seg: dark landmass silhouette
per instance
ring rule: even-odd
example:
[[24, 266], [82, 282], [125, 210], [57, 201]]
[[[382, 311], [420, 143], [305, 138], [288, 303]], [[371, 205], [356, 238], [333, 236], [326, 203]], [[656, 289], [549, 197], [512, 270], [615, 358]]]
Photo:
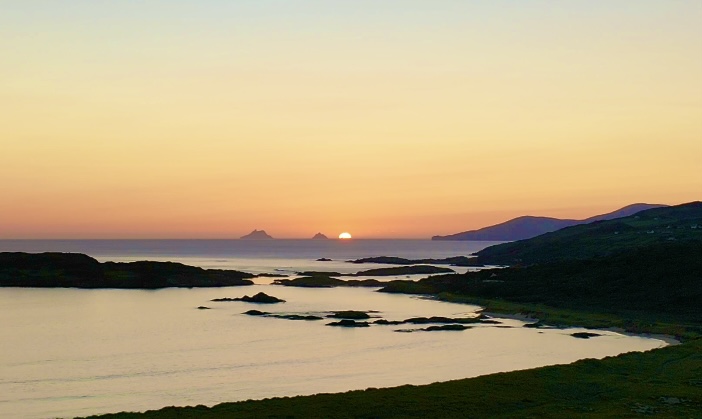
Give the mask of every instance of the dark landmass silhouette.
[[619, 209], [610, 213], [594, 216], [583, 220], [563, 219], [533, 216], [522, 216], [499, 224], [478, 229], [444, 236], [433, 236], [431, 240], [462, 240], [485, 241], [513, 241], [526, 239], [567, 227], [598, 221], [625, 217], [647, 209], [663, 207], [666, 205], [637, 203]]
[[403, 266], [387, 268], [379, 268], [356, 272], [355, 276], [390, 276], [401, 275], [424, 274], [432, 274], [451, 273], [456, 272], [449, 268], [432, 266], [430, 265], [413, 265], [409, 266]]
[[232, 270], [205, 269], [172, 262], [160, 262], [144, 261], [124, 263], [107, 262], [101, 263], [87, 255], [75, 253], [38, 253], [2, 252], [0, 256], [0, 286], [7, 287], [119, 288], [124, 289], [152, 289], [174, 287], [215, 287], [253, 285], [250, 279], [255, 276], [248, 273]]
[[355, 280], [342, 280], [331, 276], [319, 275], [313, 276], [305, 276], [293, 279], [284, 279], [274, 280], [273, 284], [277, 285], [307, 288], [321, 288], [344, 287], [382, 287], [385, 283], [375, 279]]
[[325, 235], [321, 233], [316, 233], [312, 238], [312, 239], [319, 240], [321, 239], [322, 240], [328, 239], [329, 238]]
[[512, 267], [459, 274], [433, 276], [417, 281], [398, 280], [389, 283], [380, 291], [438, 295], [442, 293], [477, 298], [536, 304], [603, 313], [631, 313], [651, 312], [702, 323], [702, 311], [699, 307], [702, 294], [702, 201], [647, 210], [628, 217], [575, 226], [526, 240], [492, 246], [478, 252], [478, 258], [491, 264], [508, 264]]
[[227, 297], [223, 298], [217, 298], [209, 301], [216, 302], [245, 302], [263, 304], [272, 304], [284, 302], [286, 301], [262, 292], [260, 292], [252, 296], [246, 295], [242, 297], [232, 298]]
[[399, 257], [383, 256], [377, 257], [370, 257], [347, 261], [347, 262], [357, 264], [370, 263], [385, 264], [402, 265], [425, 264], [432, 264], [456, 266], [482, 266], [477, 263], [477, 257], [456, 256], [439, 259], [434, 259], [430, 258], [424, 259], [408, 259]]
[[583, 260], [606, 256], [656, 244], [690, 241], [702, 241], [702, 202], [694, 202], [675, 206], [653, 208], [626, 217], [577, 225], [541, 235], [530, 239], [490, 246], [476, 253], [479, 263], [490, 265], [523, 265], [576, 259]]
[[263, 239], [273, 239], [273, 237], [269, 235], [263, 230], [253, 230], [252, 232], [248, 234], [241, 237], [239, 238], [242, 239], [260, 240]]

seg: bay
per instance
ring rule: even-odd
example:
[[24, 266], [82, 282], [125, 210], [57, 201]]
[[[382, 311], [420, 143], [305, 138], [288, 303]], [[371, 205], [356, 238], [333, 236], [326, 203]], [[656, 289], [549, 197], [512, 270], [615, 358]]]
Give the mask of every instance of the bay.
[[[478, 307], [376, 292], [372, 289], [303, 289], [270, 285], [268, 279], [260, 279], [255, 286], [222, 288], [142, 290], [101, 290], [0, 288], [0, 417], [27, 418], [67, 417], [127, 410], [138, 411], [172, 405], [216, 404], [220, 402], [435, 382], [607, 356], [665, 346], [662, 341], [604, 332], [598, 337], [582, 341], [569, 335], [584, 328], [532, 330], [516, 319], [501, 319], [501, 325], [480, 325], [465, 331], [396, 333], [407, 325], [347, 329], [324, 326], [328, 320], [306, 322], [242, 315], [245, 310], [256, 309], [282, 313], [305, 313], [323, 315], [335, 310], [377, 310], [377, 316], [393, 321], [420, 316], [460, 317], [473, 314]], [[353, 265], [344, 260], [384, 255], [414, 258], [435, 258], [470, 254], [488, 244], [483, 242], [436, 242], [415, 240], [339, 241], [286, 240], [262, 241], [0, 241], [0, 251], [73, 251], [86, 253], [100, 260], [170, 260], [206, 267], [238, 269], [256, 273], [316, 269], [351, 272], [381, 265]], [[260, 291], [288, 300], [280, 305], [262, 306], [240, 302], [210, 302], [215, 298], [248, 296]], [[333, 262], [317, 262], [320, 257], [332, 258]], [[211, 310], [197, 310], [203, 304]]]

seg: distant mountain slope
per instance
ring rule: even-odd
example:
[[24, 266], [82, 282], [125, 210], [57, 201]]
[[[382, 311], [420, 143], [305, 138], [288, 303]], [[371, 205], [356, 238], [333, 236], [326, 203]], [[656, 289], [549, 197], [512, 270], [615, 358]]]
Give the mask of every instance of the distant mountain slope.
[[626, 217], [589, 223], [569, 227], [528, 239], [489, 247], [477, 253], [479, 263], [492, 264], [529, 264], [569, 260], [596, 258], [636, 248], [646, 247], [653, 244], [689, 241], [702, 241], [702, 202], [693, 202], [676, 206], [653, 208]]
[[571, 226], [597, 221], [625, 217], [644, 210], [663, 207], [665, 205], [637, 203], [622, 208], [610, 213], [594, 216], [583, 220], [561, 219], [546, 217], [524, 216], [515, 218], [506, 222], [483, 228], [445, 236], [434, 236], [431, 240], [464, 240], [487, 241], [508, 241], [523, 240]]

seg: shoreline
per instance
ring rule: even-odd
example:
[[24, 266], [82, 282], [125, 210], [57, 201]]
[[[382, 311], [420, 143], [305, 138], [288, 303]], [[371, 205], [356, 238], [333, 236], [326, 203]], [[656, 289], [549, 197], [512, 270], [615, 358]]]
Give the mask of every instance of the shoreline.
[[[618, 327], [611, 327], [589, 328], [588, 327], [575, 325], [566, 327], [557, 325], [550, 325], [547, 321], [544, 324], [554, 328], [563, 329], [570, 327], [578, 327], [590, 330], [596, 330], [612, 332], [626, 336], [643, 338], [660, 340], [671, 346], [679, 345], [683, 343], [673, 335], [655, 333], [635, 333], [626, 331], [624, 328]], [[476, 313], [487, 315], [492, 318], [500, 318], [523, 321], [526, 322], [540, 322], [544, 320], [522, 313], [503, 313], [481, 310]]]

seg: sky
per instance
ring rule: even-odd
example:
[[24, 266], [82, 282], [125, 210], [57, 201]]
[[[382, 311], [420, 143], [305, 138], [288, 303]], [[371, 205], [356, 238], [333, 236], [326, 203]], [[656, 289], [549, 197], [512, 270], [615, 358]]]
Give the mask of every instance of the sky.
[[0, 238], [235, 238], [260, 228], [277, 238], [308, 238], [319, 232], [332, 236], [348, 230], [355, 238], [421, 238], [479, 228], [524, 214], [583, 219], [636, 202], [676, 204], [702, 199], [702, 3], [698, 0], [574, 0], [570, 1], [348, 0], [208, 0], [78, 1], [0, 0]]

